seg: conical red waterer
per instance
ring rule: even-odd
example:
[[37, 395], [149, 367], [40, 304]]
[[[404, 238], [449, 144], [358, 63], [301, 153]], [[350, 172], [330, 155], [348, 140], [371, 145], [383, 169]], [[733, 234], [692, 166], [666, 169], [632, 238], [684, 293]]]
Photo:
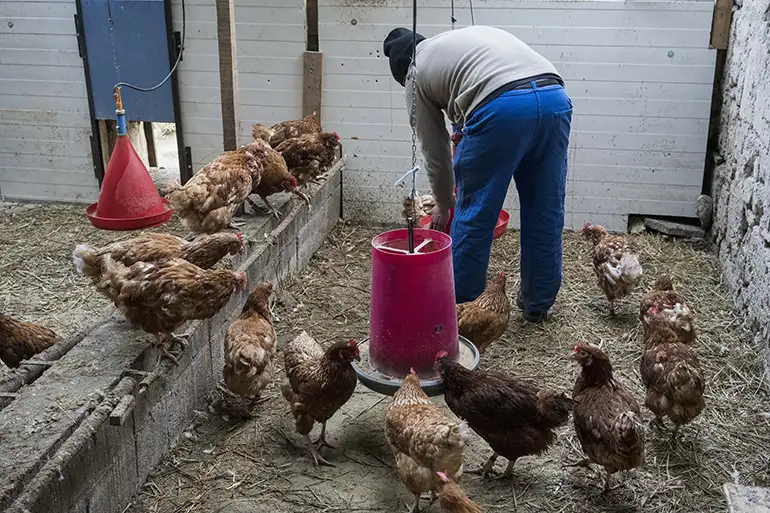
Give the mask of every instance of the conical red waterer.
[[408, 254], [408, 231], [404, 228], [380, 234], [373, 239], [369, 355], [371, 366], [382, 374], [403, 378], [413, 367], [422, 377], [433, 374], [434, 357], [439, 351], [445, 350], [453, 360], [458, 357], [459, 351], [451, 245], [451, 237], [435, 230], [414, 229], [414, 242], [417, 253]]
[[166, 201], [162, 199], [147, 169], [126, 134], [125, 112], [122, 108], [119, 91], [115, 92], [118, 105], [117, 113], [117, 130], [118, 134], [114, 150], [107, 168], [97, 203], [90, 205], [85, 211], [93, 226], [107, 230], [133, 230], [147, 228], [168, 222], [173, 214]]

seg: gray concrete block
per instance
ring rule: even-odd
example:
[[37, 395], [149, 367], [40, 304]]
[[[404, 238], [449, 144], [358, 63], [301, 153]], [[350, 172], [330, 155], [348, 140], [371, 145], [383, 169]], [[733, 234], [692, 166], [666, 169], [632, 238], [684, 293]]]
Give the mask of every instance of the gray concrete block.
[[770, 513], [770, 488], [749, 487], [728, 483], [723, 486], [723, 488], [728, 505], [728, 511], [731, 513]]

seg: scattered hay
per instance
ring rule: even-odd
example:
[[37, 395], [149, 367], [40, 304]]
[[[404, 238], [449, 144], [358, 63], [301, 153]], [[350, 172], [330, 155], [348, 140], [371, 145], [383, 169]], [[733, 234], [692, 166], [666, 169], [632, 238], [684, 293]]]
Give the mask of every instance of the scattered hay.
[[[616, 318], [608, 317], [605, 299], [594, 282], [587, 245], [578, 234], [566, 234], [564, 244], [564, 282], [550, 321], [542, 326], [526, 324], [515, 313], [504, 338], [491, 346], [482, 360], [484, 368], [499, 369], [571, 391], [577, 369], [566, 357], [577, 339], [601, 344], [612, 360], [618, 376], [643, 403], [638, 368], [641, 352], [637, 302], [660, 270], [673, 272], [676, 286], [686, 295], [696, 316], [698, 351], [708, 382], [706, 411], [690, 425], [683, 428], [676, 443], [669, 442], [669, 433], [648, 427], [646, 467], [621, 475], [623, 484], [606, 497], [600, 496], [601, 473], [563, 466], [581, 455], [572, 425], [563, 428], [555, 445], [545, 456], [524, 458], [517, 463], [513, 482], [480, 482], [473, 477], [463, 478], [462, 486], [484, 511], [573, 512], [633, 510], [669, 512], [724, 511], [726, 507], [720, 487], [726, 481], [770, 487], [768, 391], [762, 379], [761, 354], [735, 312], [722, 280], [715, 255], [682, 242], [651, 235], [633, 236], [646, 271], [640, 288], [620, 306]], [[411, 497], [392, 471], [393, 460], [382, 433], [384, 408], [388, 399], [359, 386], [352, 400], [329, 422], [329, 434], [337, 449], [328, 454], [338, 467], [314, 469], [279, 391], [280, 374], [265, 391], [254, 418], [244, 422], [203, 412], [148, 481], [127, 512], [258, 511], [292, 512], [297, 511], [400, 511]], [[371, 238], [381, 230], [340, 223], [302, 274], [286, 282], [278, 293], [275, 311], [280, 347], [304, 328], [321, 343], [368, 334]], [[510, 232], [494, 244], [490, 273], [504, 270], [510, 274], [509, 297], [515, 297], [519, 255], [517, 233]], [[490, 453], [487, 446], [475, 436], [465, 456], [468, 468], [482, 463]], [[645, 420], [653, 416], [644, 409]], [[436, 504], [429, 511], [440, 511]]]

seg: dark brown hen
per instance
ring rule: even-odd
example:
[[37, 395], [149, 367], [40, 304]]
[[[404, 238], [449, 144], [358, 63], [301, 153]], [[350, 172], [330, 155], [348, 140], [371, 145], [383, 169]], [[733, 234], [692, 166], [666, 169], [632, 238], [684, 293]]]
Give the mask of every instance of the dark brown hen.
[[[304, 437], [316, 465], [321, 464], [333, 466], [319, 454], [315, 445], [333, 447], [325, 440], [326, 423], [351, 397], [357, 383], [357, 376], [351, 364], [352, 360], [361, 360], [356, 340], [337, 342], [325, 350], [306, 333], [302, 333], [290, 342], [284, 350], [284, 365], [286, 376], [281, 387], [282, 394], [291, 407], [297, 432]], [[315, 443], [311, 441], [309, 435], [316, 421], [322, 424], [321, 435]]]
[[525, 381], [499, 373], [477, 370], [470, 370], [448, 358], [445, 351], [437, 353], [436, 368], [442, 377], [445, 401], [451, 411], [466, 422], [476, 433], [488, 443], [494, 452], [480, 471], [483, 477], [491, 471], [497, 458], [501, 455], [510, 461], [503, 477], [511, 476], [516, 459], [523, 456], [541, 454], [556, 440], [554, 429], [567, 423], [574, 402], [563, 393], [539, 387]]
[[662, 424], [662, 419], [667, 416], [676, 425], [671, 437], [675, 437], [680, 426], [690, 422], [701, 413], [705, 406], [704, 396], [705, 380], [697, 355], [693, 347], [682, 342], [666, 320], [656, 315], [656, 306], [651, 307], [649, 328], [645, 337], [645, 347], [640, 366], [640, 374], [646, 390], [645, 404], [655, 415], [658, 422]]
[[573, 350], [572, 356], [579, 364], [582, 370], [574, 385], [573, 398], [576, 402], [573, 411], [573, 417], [576, 434], [587, 457], [578, 464], [586, 466], [590, 463], [597, 463], [606, 469], [606, 479], [603, 492], [609, 491], [611, 474], [623, 470], [628, 470], [641, 466], [644, 461], [644, 431], [641, 421], [641, 412], [638, 404], [633, 396], [624, 386], [614, 379], [612, 365], [609, 359], [601, 349], [580, 342]]

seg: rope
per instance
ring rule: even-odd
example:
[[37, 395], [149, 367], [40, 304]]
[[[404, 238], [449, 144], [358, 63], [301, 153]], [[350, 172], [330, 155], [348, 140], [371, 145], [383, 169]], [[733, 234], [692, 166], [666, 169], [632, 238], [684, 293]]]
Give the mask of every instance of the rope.
[[[142, 92], [151, 92], [161, 87], [166, 83], [176, 70], [182, 59], [184, 49], [186, 34], [186, 23], [185, 0], [181, 0], [182, 14], [182, 23], [181, 46], [176, 61], [171, 69], [164, 79], [155, 86], [144, 88], [125, 82], [119, 82], [113, 86], [113, 91], [115, 92], [121, 87], [127, 87]], [[108, 11], [110, 24], [113, 24], [111, 13], [108, 2]]]

